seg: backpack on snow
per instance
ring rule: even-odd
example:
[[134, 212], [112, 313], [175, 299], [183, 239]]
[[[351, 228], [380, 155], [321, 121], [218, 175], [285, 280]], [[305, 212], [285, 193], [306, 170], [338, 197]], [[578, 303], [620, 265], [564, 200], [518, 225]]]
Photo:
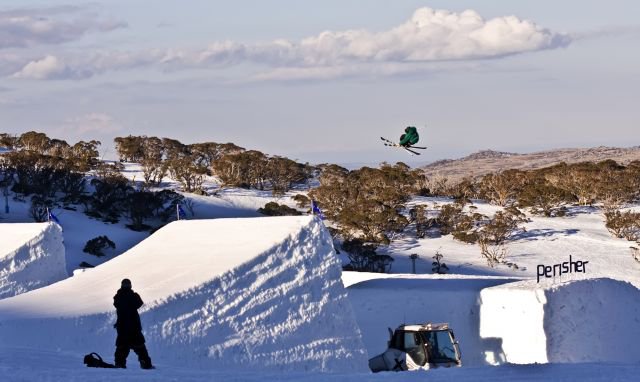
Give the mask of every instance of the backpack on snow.
[[84, 364], [88, 365], [87, 366], [87, 367], [108, 368], [115, 368], [115, 365], [104, 362], [101, 357], [97, 353], [93, 352], [84, 356]]

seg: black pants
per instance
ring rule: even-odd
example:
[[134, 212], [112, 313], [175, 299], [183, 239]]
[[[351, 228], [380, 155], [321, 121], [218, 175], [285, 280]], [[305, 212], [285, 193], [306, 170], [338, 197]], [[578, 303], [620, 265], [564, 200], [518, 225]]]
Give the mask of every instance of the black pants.
[[126, 360], [129, 354], [131, 349], [137, 354], [142, 369], [147, 369], [152, 367], [151, 360], [145, 345], [141, 344], [142, 345], [121, 345], [116, 347], [115, 356], [115, 363], [116, 367], [126, 367]]

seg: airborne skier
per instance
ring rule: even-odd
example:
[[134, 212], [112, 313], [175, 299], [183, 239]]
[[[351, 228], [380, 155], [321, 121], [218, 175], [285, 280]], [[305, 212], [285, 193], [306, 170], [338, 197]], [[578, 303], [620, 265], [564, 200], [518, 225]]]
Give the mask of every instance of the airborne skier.
[[399, 144], [383, 137], [381, 139], [387, 147], [388, 146], [400, 147], [408, 152], [414, 155], [420, 155], [420, 153], [412, 149], [426, 149], [426, 147], [420, 147], [414, 146], [419, 140], [419, 135], [415, 126], [407, 126], [404, 131], [406, 131], [400, 137]]
[[416, 144], [419, 140], [419, 135], [415, 126], [409, 126], [404, 129], [405, 133], [400, 136], [400, 138], [399, 145], [405, 147], [411, 147], [411, 146]]

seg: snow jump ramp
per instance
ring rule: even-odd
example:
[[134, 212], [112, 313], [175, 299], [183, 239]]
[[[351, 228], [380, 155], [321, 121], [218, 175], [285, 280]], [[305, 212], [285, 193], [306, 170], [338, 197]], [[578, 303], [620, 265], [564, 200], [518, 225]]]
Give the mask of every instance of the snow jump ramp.
[[83, 354], [93, 351], [108, 355], [113, 353], [115, 340], [113, 297], [123, 278], [129, 278], [145, 303], [140, 312], [148, 349], [155, 363], [223, 368], [240, 366], [262, 370], [367, 371], [367, 354], [349, 301], [341, 280], [341, 269], [329, 234], [317, 218], [306, 216], [178, 221], [167, 225], [139, 244], [111, 261], [44, 288], [0, 301], [0, 343], [6, 347], [21, 347], [27, 344], [31, 347]]
[[0, 227], [0, 299], [10, 297], [54, 283], [68, 277], [66, 270], [65, 251], [61, 227], [54, 223], [2, 223]]
[[481, 293], [480, 316], [480, 336], [485, 339], [494, 339], [501, 343], [502, 360], [492, 354], [487, 353], [488, 361], [524, 364], [539, 363], [611, 362], [618, 363], [640, 363], [640, 351], [637, 345], [640, 339], [640, 290], [629, 283], [606, 278], [570, 281], [552, 285], [539, 285], [534, 281], [511, 283], [484, 289]]

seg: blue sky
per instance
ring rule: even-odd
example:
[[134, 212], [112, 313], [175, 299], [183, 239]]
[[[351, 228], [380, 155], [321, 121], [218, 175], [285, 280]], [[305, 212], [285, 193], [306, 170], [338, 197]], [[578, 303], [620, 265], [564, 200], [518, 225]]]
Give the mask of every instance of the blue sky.
[[[169, 137], [188, 143], [208, 141], [235, 143], [244, 147], [309, 162], [368, 163], [404, 161], [412, 164], [462, 156], [482, 149], [524, 152], [563, 147], [636, 146], [640, 112], [637, 103], [640, 86], [640, 3], [632, 1], [435, 1], [329, 0], [315, 3], [291, 0], [187, 1], [146, 1], [118, 0], [83, 2], [4, 0], [0, 6], [0, 132], [19, 134], [33, 129], [73, 142], [82, 139], [100, 139], [105, 157], [113, 156], [112, 138], [130, 134]], [[416, 125], [428, 150], [420, 158], [380, 145], [380, 135], [396, 140], [406, 125]]]

